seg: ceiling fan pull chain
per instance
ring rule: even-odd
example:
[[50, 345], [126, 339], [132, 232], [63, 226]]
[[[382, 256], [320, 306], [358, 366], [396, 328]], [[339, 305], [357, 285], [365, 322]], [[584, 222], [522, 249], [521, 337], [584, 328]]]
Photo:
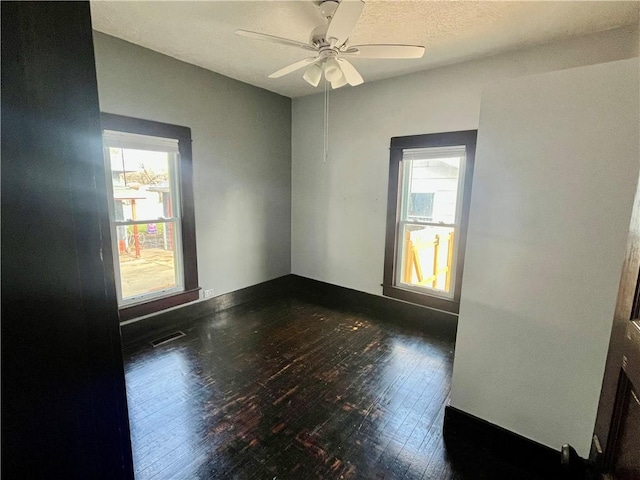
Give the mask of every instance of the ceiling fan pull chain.
[[325, 77], [324, 84], [324, 152], [323, 163], [327, 163], [326, 162], [328, 158], [329, 142], [329, 95], [328, 82]]

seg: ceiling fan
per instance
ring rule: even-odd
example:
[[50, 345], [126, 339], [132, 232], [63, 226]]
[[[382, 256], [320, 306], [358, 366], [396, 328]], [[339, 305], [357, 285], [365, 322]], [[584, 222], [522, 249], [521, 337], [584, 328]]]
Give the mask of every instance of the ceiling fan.
[[334, 90], [348, 84], [355, 86], [363, 83], [363, 78], [348, 59], [357, 58], [382, 59], [406, 59], [421, 58], [426, 50], [423, 46], [391, 44], [349, 45], [349, 37], [361, 15], [364, 5], [363, 0], [323, 0], [319, 5], [321, 13], [328, 21], [313, 30], [308, 43], [246, 30], [235, 30], [237, 35], [302, 49], [314, 54], [272, 73], [268, 78], [279, 78], [306, 67], [303, 77], [310, 85], [317, 87], [323, 74]]

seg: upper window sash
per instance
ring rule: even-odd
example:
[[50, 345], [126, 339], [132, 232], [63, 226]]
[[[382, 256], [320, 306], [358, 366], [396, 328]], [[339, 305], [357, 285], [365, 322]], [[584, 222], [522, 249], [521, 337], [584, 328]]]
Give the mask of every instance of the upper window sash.
[[[461, 209], [464, 193], [464, 177], [466, 161], [466, 145], [456, 145], [455, 146], [411, 148], [402, 149], [402, 157], [399, 170], [402, 193], [400, 204], [401, 214], [399, 219], [408, 222], [416, 222], [438, 226], [452, 225], [459, 226], [461, 219]], [[418, 162], [424, 162], [424, 167], [428, 168], [430, 161], [445, 165], [450, 162], [452, 167], [458, 169], [456, 191], [456, 198], [452, 221], [441, 220], [434, 218], [430, 221], [421, 221], [409, 215], [409, 208], [410, 198], [413, 183], [421, 180], [425, 183], [439, 179], [435, 178], [427, 178], [417, 179], [413, 177]], [[443, 178], [444, 182], [452, 177]], [[440, 216], [444, 219], [449, 216]]]

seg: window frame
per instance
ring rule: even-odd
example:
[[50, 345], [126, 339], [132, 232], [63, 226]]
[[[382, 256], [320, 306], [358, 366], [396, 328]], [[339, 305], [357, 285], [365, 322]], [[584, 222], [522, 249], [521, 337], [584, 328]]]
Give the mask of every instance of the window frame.
[[[470, 205], [477, 136], [477, 130], [460, 131], [417, 135], [390, 138], [390, 151], [389, 176], [383, 283], [383, 295], [405, 301], [457, 314], [459, 310]], [[398, 249], [398, 235], [401, 222], [402, 178], [400, 169], [405, 149], [463, 146], [466, 148], [466, 161], [464, 166], [463, 189], [461, 193], [460, 222], [458, 229], [455, 250], [456, 258], [453, 297], [450, 299], [397, 285], [398, 271], [402, 265], [396, 265]]]
[[[182, 280], [183, 290], [125, 305], [119, 305], [120, 320], [123, 321], [153, 313], [199, 299], [199, 293], [197, 265], [197, 257], [193, 185], [191, 128], [103, 112], [101, 112], [101, 129], [173, 139], [178, 141], [179, 158], [177, 162], [180, 217], [180, 226], [179, 230], [181, 240], [183, 276]], [[109, 223], [113, 226], [111, 217]]]

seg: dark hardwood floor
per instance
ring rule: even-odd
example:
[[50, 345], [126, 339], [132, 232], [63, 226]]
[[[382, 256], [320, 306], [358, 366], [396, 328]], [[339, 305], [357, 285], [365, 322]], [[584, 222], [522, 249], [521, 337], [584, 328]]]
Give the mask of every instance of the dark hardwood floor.
[[126, 379], [136, 479], [197, 478], [244, 479], [372, 479], [533, 478], [513, 467], [486, 459], [464, 448], [457, 448], [453, 458], [444, 445], [442, 434], [443, 411], [448, 399], [454, 346], [450, 341], [436, 339], [356, 313], [332, 309], [290, 298], [283, 298], [245, 304], [194, 323], [184, 337], [156, 348], [142, 342], [125, 348]]

